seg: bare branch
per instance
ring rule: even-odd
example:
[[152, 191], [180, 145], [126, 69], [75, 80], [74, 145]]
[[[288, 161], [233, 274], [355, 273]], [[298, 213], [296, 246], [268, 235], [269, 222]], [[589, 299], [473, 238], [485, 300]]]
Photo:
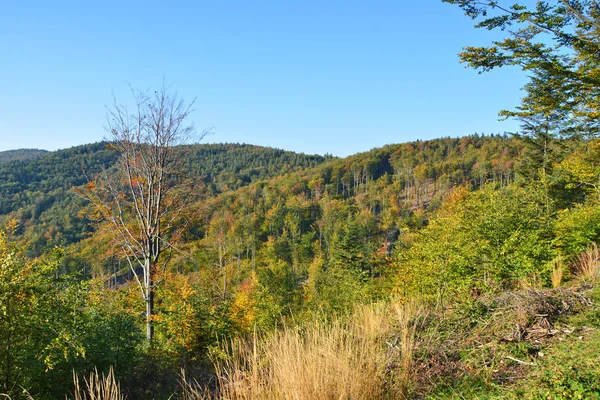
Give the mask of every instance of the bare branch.
[[[87, 189], [80, 191], [80, 195], [88, 200], [94, 209], [109, 226], [115, 240], [129, 264], [146, 303], [147, 339], [152, 340], [153, 332], [152, 321], [156, 268], [164, 249], [176, 249], [170, 239], [177, 238], [189, 223], [184, 212], [190, 207], [193, 197], [188, 194], [181, 196], [186, 182], [182, 176], [181, 166], [182, 146], [194, 139], [195, 130], [193, 124], [188, 123], [193, 103], [187, 104], [175, 94], [169, 93], [169, 87], [163, 83], [162, 87], [155, 91], [153, 95], [129, 87], [135, 106], [133, 114], [113, 98], [113, 106], [107, 111], [107, 127], [110, 142], [120, 154], [120, 158], [114, 168], [99, 175]], [[141, 275], [135, 267], [134, 262], [140, 265]], [[199, 138], [203, 138], [210, 131], [203, 131]]]

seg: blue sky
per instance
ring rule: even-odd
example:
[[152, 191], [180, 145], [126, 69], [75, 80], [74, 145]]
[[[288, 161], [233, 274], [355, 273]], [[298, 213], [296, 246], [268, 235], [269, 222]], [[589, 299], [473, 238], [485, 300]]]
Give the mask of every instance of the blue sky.
[[458, 8], [435, 0], [407, 1], [314, 1], [310, 0], [236, 1], [52, 1], [4, 2], [0, 20], [0, 150], [20, 148], [60, 149], [103, 139], [106, 108], [111, 102], [113, 90], [119, 101], [127, 104], [127, 82], [137, 88], [159, 87], [164, 76], [185, 100], [197, 99], [192, 120], [199, 129], [213, 128], [214, 133], [205, 142], [244, 142], [309, 153], [328, 153], [343, 156], [391, 143], [448, 136], [516, 131], [515, 121], [498, 122], [497, 111], [517, 105], [526, 77], [518, 70], [502, 70], [482, 75], [459, 64], [457, 54], [463, 46], [488, 44], [495, 34], [473, 29], [473, 23]]

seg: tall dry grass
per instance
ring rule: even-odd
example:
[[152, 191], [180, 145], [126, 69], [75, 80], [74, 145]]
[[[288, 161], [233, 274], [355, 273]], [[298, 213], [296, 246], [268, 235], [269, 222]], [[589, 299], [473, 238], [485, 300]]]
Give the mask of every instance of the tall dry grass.
[[112, 367], [106, 376], [102, 374], [101, 376], [96, 370], [90, 374], [89, 378], [83, 378], [83, 383], [76, 373], [74, 373], [74, 382], [75, 388], [73, 400], [124, 400], [125, 396], [121, 394], [120, 384], [116, 381]]
[[573, 269], [576, 275], [585, 281], [593, 281], [600, 278], [600, 250], [594, 242], [590, 247], [580, 254], [573, 266]]
[[180, 379], [179, 378], [180, 393], [178, 399], [183, 400], [213, 399], [216, 397], [211, 393], [209, 388], [200, 384], [197, 380], [193, 379], [189, 379], [186, 377], [186, 373], [184, 369], [182, 369], [179, 375]]
[[551, 278], [552, 288], [556, 288], [560, 286], [563, 280], [564, 276], [564, 266], [563, 259], [559, 257], [552, 261], [552, 269]]
[[414, 344], [414, 319], [420, 313], [415, 303], [380, 303], [358, 307], [349, 318], [339, 318], [332, 321], [317, 320], [300, 328], [287, 328], [267, 336], [255, 335], [250, 340], [234, 342], [227, 352], [228, 357], [215, 363], [217, 369], [220, 390], [219, 397], [225, 399], [292, 399], [297, 400], [406, 398], [411, 381], [411, 363]]

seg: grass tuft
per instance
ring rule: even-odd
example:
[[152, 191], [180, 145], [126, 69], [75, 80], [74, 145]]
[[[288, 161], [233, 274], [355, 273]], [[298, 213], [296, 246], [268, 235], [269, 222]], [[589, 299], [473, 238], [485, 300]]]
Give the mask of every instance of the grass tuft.
[[562, 283], [564, 276], [564, 269], [563, 260], [560, 258], [556, 258], [552, 263], [552, 270], [551, 279], [552, 287], [555, 288], [559, 287]]
[[287, 328], [270, 335], [255, 334], [248, 340], [238, 340], [228, 349], [226, 358], [215, 362], [219, 379], [220, 399], [296, 399], [300, 400], [337, 399], [357, 399], [406, 398], [411, 382], [411, 362], [414, 343], [414, 321], [420, 310], [412, 303], [403, 304], [396, 302], [391, 304], [380, 303], [357, 307], [349, 318], [337, 318], [332, 321], [318, 320], [302, 328]]
[[91, 373], [88, 379], [84, 378], [82, 383], [78, 375], [74, 372], [74, 382], [75, 388], [73, 400], [124, 400], [125, 396], [121, 394], [120, 384], [116, 381], [112, 367], [106, 376], [104, 374], [100, 375], [96, 369]]
[[588, 282], [592, 282], [600, 278], [600, 250], [595, 242], [581, 254], [580, 254], [573, 267], [575, 274], [585, 281]]

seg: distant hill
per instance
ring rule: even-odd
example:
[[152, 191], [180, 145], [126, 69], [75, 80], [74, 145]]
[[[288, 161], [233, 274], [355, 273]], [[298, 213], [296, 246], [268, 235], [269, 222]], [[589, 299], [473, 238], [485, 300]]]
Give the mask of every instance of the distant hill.
[[[240, 214], [233, 220], [242, 220], [253, 207], [251, 199], [259, 197], [270, 201], [258, 207], [278, 216], [269, 230], [262, 233], [264, 238], [290, 228], [277, 227], [285, 218], [285, 203], [316, 201], [324, 196], [331, 200], [338, 199], [352, 209], [360, 209], [365, 202], [374, 210], [374, 218], [379, 219], [379, 211], [391, 200], [406, 213], [438, 203], [440, 198], [456, 185], [467, 184], [475, 188], [486, 182], [505, 184], [514, 179], [514, 164], [522, 146], [519, 141], [504, 137], [475, 135], [456, 139], [448, 138], [391, 145], [341, 159], [329, 156], [311, 155], [246, 144], [199, 144], [182, 147], [182, 155], [187, 173], [205, 183], [201, 196], [212, 204], [213, 215]], [[0, 163], [0, 224], [8, 217], [16, 218], [20, 227], [18, 233], [28, 245], [29, 255], [38, 255], [50, 247], [79, 242], [94, 231], [94, 226], [79, 214], [84, 202], [74, 194], [71, 188], [85, 183], [101, 170], [112, 167], [119, 155], [104, 142], [51, 152], [44, 152], [36, 157]], [[287, 218], [300, 218], [300, 232], [307, 233], [318, 223], [324, 204], [314, 204], [309, 210], [290, 214]], [[372, 232], [373, 237], [388, 235], [379, 228]], [[239, 210], [232, 208], [231, 204], [246, 205]], [[271, 218], [262, 215], [258, 220]], [[206, 225], [197, 231], [205, 232]]]
[[211, 193], [215, 194], [237, 189], [258, 181], [265, 180], [318, 166], [335, 157], [329, 156], [311, 155], [278, 149], [246, 144], [198, 144], [190, 147], [187, 152], [187, 160], [190, 173], [201, 177], [209, 187]]
[[[93, 230], [88, 221], [78, 216], [83, 201], [73, 194], [71, 188], [85, 183], [101, 170], [114, 164], [119, 154], [102, 142], [51, 152], [43, 152], [34, 158], [13, 160], [0, 163], [0, 221], [9, 216], [18, 219], [21, 232], [30, 244], [30, 255], [37, 255], [45, 248], [56, 245], [74, 243], [86, 237]], [[255, 182], [317, 166], [332, 158], [315, 155], [308, 155], [265, 147], [242, 144], [199, 144], [182, 147], [188, 173], [207, 183], [207, 197], [240, 188]]]
[[39, 157], [49, 152], [47, 150], [33, 149], [19, 149], [15, 150], [1, 151], [0, 154], [0, 163], [10, 162], [11, 161], [20, 161], [34, 159]]

